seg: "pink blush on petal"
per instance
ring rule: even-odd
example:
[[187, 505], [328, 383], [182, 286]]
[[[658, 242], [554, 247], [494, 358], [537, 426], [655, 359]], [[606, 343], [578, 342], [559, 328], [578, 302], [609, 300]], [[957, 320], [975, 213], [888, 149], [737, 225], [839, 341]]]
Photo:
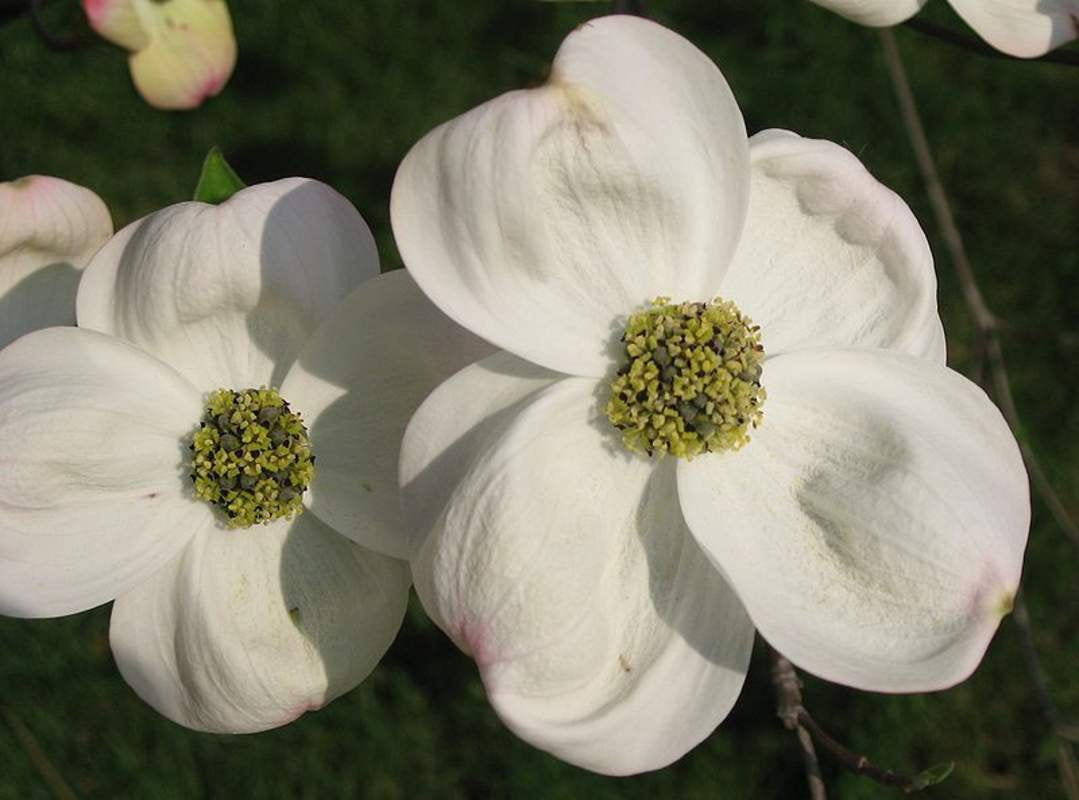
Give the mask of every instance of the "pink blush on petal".
[[184, 108], [193, 108], [197, 107], [210, 97], [215, 96], [221, 91], [228, 78], [228, 73], [216, 73], [211, 75], [198, 86], [195, 90], [184, 102]]
[[100, 23], [102, 18], [107, 12], [110, 0], [82, 0], [82, 5], [92, 27], [97, 27]]
[[474, 621], [464, 621], [457, 628], [455, 637], [467, 650], [473, 659], [481, 669], [494, 663], [497, 659], [488, 646], [486, 627]]
[[316, 711], [322, 708], [322, 702], [309, 701], [309, 702], [301, 704], [289, 710], [285, 718], [280, 724], [282, 726], [289, 724], [300, 718], [304, 714], [310, 711]]

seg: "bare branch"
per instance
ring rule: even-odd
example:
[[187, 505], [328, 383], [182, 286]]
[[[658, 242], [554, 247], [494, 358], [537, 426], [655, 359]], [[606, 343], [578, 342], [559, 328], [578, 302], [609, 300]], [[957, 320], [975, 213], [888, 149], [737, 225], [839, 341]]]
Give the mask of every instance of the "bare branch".
[[[887, 64], [899, 101], [902, 118], [928, 191], [932, 207], [950, 254], [976, 327], [978, 368], [988, 367], [992, 392], [1011, 429], [1016, 433], [1022, 455], [1034, 488], [1050, 510], [1061, 529], [1079, 546], [1079, 530], [1051, 485], [1030, 445], [1022, 439], [1019, 415], [1011, 390], [999, 336], [1000, 325], [985, 303], [972, 270], [946, 194], [941, 183], [898, 49], [891, 31], [886, 28], [880, 32]], [[1021, 634], [1020, 639], [1030, 675], [1044, 715], [1052, 731], [1058, 737], [1057, 762], [1062, 784], [1069, 800], [1079, 800], [1079, 772], [1072, 743], [1067, 739], [1066, 725], [1052, 700], [1034, 645], [1029, 616], [1021, 594], [1016, 597], [1013, 618]]]
[[1069, 733], [1076, 726], [1064, 717], [1052, 698], [1045, 673], [1043, 669], [1034, 644], [1032, 626], [1023, 595], [1020, 591], [1015, 598], [1012, 618], [1020, 634], [1019, 640], [1041, 709], [1053, 732], [1058, 738], [1057, 757], [1058, 771], [1068, 800], [1079, 800], [1079, 770]]
[[840, 743], [824, 730], [820, 726], [805, 709], [801, 708], [798, 713], [797, 721], [810, 732], [815, 740], [821, 744], [822, 748], [838, 761], [843, 766], [851, 772], [870, 778], [878, 783], [906, 791], [914, 791], [915, 778], [874, 765], [866, 755], [856, 753]]
[[799, 720], [800, 713], [804, 712], [801, 694], [801, 683], [790, 661], [777, 651], [769, 647], [772, 664], [772, 679], [776, 695], [778, 715], [788, 729], [795, 732], [803, 758], [811, 800], [827, 800], [827, 795], [811, 735]]
[[937, 222], [957, 273], [966, 303], [972, 315], [978, 336], [984, 340], [982, 344], [996, 399], [1009, 425], [1019, 441], [1023, 457], [1034, 488], [1048, 508], [1059, 526], [1075, 545], [1079, 547], [1079, 529], [1045, 475], [1044, 470], [1030, 446], [1023, 440], [1019, 417], [1011, 391], [998, 332], [1001, 326], [986, 304], [972, 269], [949, 202], [939, 177], [903, 64], [890, 29], [882, 29], [880, 33], [888, 67], [898, 99], [903, 120], [922, 175]]
[[855, 753], [840, 743], [820, 726], [807, 711], [802, 702], [801, 683], [791, 662], [774, 648], [768, 647], [772, 663], [772, 679], [776, 694], [778, 715], [788, 729], [796, 733], [803, 757], [811, 800], [826, 800], [826, 793], [817, 758], [814, 742], [818, 744], [844, 767], [854, 773], [908, 793], [916, 792], [943, 781], [952, 772], [953, 763], [938, 765], [912, 776], [875, 766], [867, 756]]

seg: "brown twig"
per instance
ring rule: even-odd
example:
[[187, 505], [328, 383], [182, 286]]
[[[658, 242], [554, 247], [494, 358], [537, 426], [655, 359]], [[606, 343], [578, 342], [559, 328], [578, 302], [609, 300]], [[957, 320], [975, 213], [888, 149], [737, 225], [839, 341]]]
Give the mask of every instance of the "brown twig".
[[1067, 797], [1071, 800], [1079, 799], [1079, 769], [1077, 769], [1073, 744], [1069, 739], [1069, 730], [1075, 727], [1064, 716], [1056, 705], [1049, 690], [1048, 681], [1038, 656], [1033, 637], [1032, 625], [1022, 592], [1018, 592], [1015, 599], [1012, 619], [1020, 635], [1020, 644], [1042, 713], [1058, 738], [1057, 756], [1058, 770]]
[[1062, 530], [1079, 547], [1079, 529], [1050, 483], [1039, 461], [1028, 444], [1023, 440], [1020, 420], [1011, 390], [999, 336], [1000, 324], [985, 302], [970, 263], [948, 199], [940, 180], [909, 82], [891, 30], [883, 28], [879, 33], [882, 40], [887, 64], [899, 102], [901, 114], [925, 184], [933, 211], [956, 272], [976, 329], [976, 350], [984, 353], [996, 399], [1006, 420], [1017, 437], [1032, 484]]
[[803, 759], [810, 796], [811, 800], [826, 800], [827, 795], [811, 735], [799, 718], [804, 711], [801, 693], [801, 683], [790, 661], [777, 651], [769, 647], [772, 663], [772, 680], [776, 695], [778, 715], [788, 729], [796, 733]]
[[910, 776], [877, 766], [865, 755], [856, 753], [840, 743], [825, 731], [820, 726], [805, 709], [801, 708], [798, 713], [798, 721], [827, 752], [849, 771], [869, 778], [883, 785], [890, 786], [908, 792], [916, 790], [915, 779]]
[[949, 775], [953, 764], [940, 765], [915, 775], [907, 775], [877, 766], [865, 755], [856, 753], [843, 745], [821, 727], [807, 711], [802, 701], [801, 683], [791, 662], [774, 648], [768, 647], [772, 663], [771, 675], [777, 702], [777, 714], [788, 729], [796, 733], [803, 758], [811, 800], [826, 800], [826, 791], [821, 773], [814, 743], [818, 744], [842, 766], [852, 772], [887, 786], [909, 793], [915, 792], [938, 783]]
[[52, 763], [38, 743], [29, 728], [8, 708], [0, 705], [0, 713], [32, 763], [57, 800], [76, 800], [76, 796], [55, 766]]
[[[1018, 412], [1012, 393], [999, 337], [1000, 325], [985, 303], [971, 267], [946, 194], [940, 180], [903, 63], [891, 31], [886, 29], [880, 31], [888, 68], [899, 102], [902, 118], [929, 194], [930, 202], [955, 268], [976, 328], [976, 364], [978, 374], [988, 369], [989, 388], [1017, 439], [1033, 486], [1061, 528], [1079, 546], [1079, 530], [1051, 485], [1031, 447], [1023, 440]], [[1057, 761], [1062, 783], [1069, 800], [1079, 800], [1079, 770], [1072, 745], [1062, 730], [1064, 723], [1051, 697], [1034, 645], [1030, 621], [1025, 605], [1020, 594], [1015, 601], [1013, 619], [1020, 632], [1020, 642], [1040, 705], [1053, 733], [1058, 737]]]

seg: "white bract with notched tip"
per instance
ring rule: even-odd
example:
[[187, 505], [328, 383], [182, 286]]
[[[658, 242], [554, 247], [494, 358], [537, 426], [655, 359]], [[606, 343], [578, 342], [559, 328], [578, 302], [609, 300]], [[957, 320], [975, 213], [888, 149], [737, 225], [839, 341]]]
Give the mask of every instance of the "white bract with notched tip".
[[503, 350], [466, 367], [435, 390], [410, 421], [400, 456], [401, 495], [414, 537], [412, 567], [418, 595], [437, 624], [478, 663], [489, 698], [504, 721], [523, 738], [573, 763], [604, 773], [625, 774], [663, 767], [699, 743], [727, 715], [743, 686], [755, 629], [799, 666], [822, 677], [864, 689], [911, 693], [952, 686], [975, 669], [1017, 589], [1029, 521], [1028, 485], [1017, 445], [998, 411], [977, 386], [946, 367], [931, 253], [910, 209], [841, 146], [772, 130], [747, 138], [740, 110], [716, 65], [679, 35], [639, 18], [609, 17], [584, 24], [563, 42], [545, 85], [500, 96], [433, 130], [410, 151], [396, 176], [391, 205], [393, 229], [408, 270], [445, 314]]
[[0, 614], [44, 618], [74, 613], [114, 599], [109, 637], [119, 670], [136, 691], [162, 714], [190, 728], [219, 732], [251, 732], [282, 725], [354, 687], [372, 670], [395, 636], [405, 612], [410, 583], [395, 481], [399, 444], [407, 419], [430, 389], [455, 370], [492, 350], [434, 309], [404, 271], [380, 276], [374, 240], [357, 210], [332, 189], [313, 180], [289, 179], [243, 189], [217, 207], [194, 201], [170, 206], [124, 228], [98, 252], [85, 271], [77, 296], [78, 328], [48, 328], [25, 335], [0, 354]]

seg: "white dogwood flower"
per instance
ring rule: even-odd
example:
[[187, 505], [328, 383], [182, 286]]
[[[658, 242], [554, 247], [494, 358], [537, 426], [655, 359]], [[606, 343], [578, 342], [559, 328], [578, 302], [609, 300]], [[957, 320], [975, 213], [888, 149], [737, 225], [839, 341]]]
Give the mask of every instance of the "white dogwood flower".
[[192, 109], [222, 90], [235, 66], [237, 48], [226, 0], [81, 0], [90, 26], [104, 38], [130, 51], [129, 63], [133, 81], [139, 93], [150, 105], [164, 109]]
[[[1039, 57], [1079, 36], [1079, 0], [948, 0], [957, 14], [991, 46], [1007, 54], [1022, 58]], [[928, 0], [810, 0], [859, 24], [876, 27], [888, 27], [902, 23], [919, 12]]]
[[40, 175], [32, 175], [9, 182], [0, 182], [0, 347], [33, 330], [49, 326], [75, 324], [75, 296], [81, 270], [97, 250], [112, 234], [112, 222], [106, 206], [93, 191], [64, 180]]
[[139, 694], [166, 717], [194, 729], [244, 733], [279, 726], [351, 689], [372, 670], [400, 628], [410, 584], [397, 501], [396, 469], [400, 439], [410, 413], [437, 382], [491, 349], [444, 318], [401, 271], [380, 276], [373, 236], [355, 209], [331, 188], [313, 181], [290, 179], [243, 189], [218, 207], [190, 201], [166, 208], [124, 228], [101, 249], [86, 268], [77, 296], [78, 328], [50, 328], [25, 335], [0, 354], [0, 614], [45, 618], [77, 612], [114, 599], [109, 637], [120, 672]]
[[562, 758], [598, 772], [622, 774], [658, 768], [678, 758], [708, 735], [732, 708], [744, 681], [755, 630], [805, 670], [850, 686], [896, 693], [941, 689], [962, 680], [976, 667], [1017, 589], [1029, 520], [1029, 489], [1017, 446], [1001, 415], [978, 387], [946, 367], [930, 248], [910, 209], [839, 145], [769, 130], [747, 139], [739, 108], [716, 65], [682, 38], [650, 21], [613, 16], [584, 24], [563, 42], [545, 85], [500, 96], [433, 130], [410, 151], [396, 176], [391, 205], [393, 228], [406, 265], [422, 289], [447, 315], [503, 349], [455, 374], [431, 394], [408, 424], [401, 456], [402, 499], [414, 536], [413, 579], [431, 618], [478, 664], [491, 703], [516, 734]]

